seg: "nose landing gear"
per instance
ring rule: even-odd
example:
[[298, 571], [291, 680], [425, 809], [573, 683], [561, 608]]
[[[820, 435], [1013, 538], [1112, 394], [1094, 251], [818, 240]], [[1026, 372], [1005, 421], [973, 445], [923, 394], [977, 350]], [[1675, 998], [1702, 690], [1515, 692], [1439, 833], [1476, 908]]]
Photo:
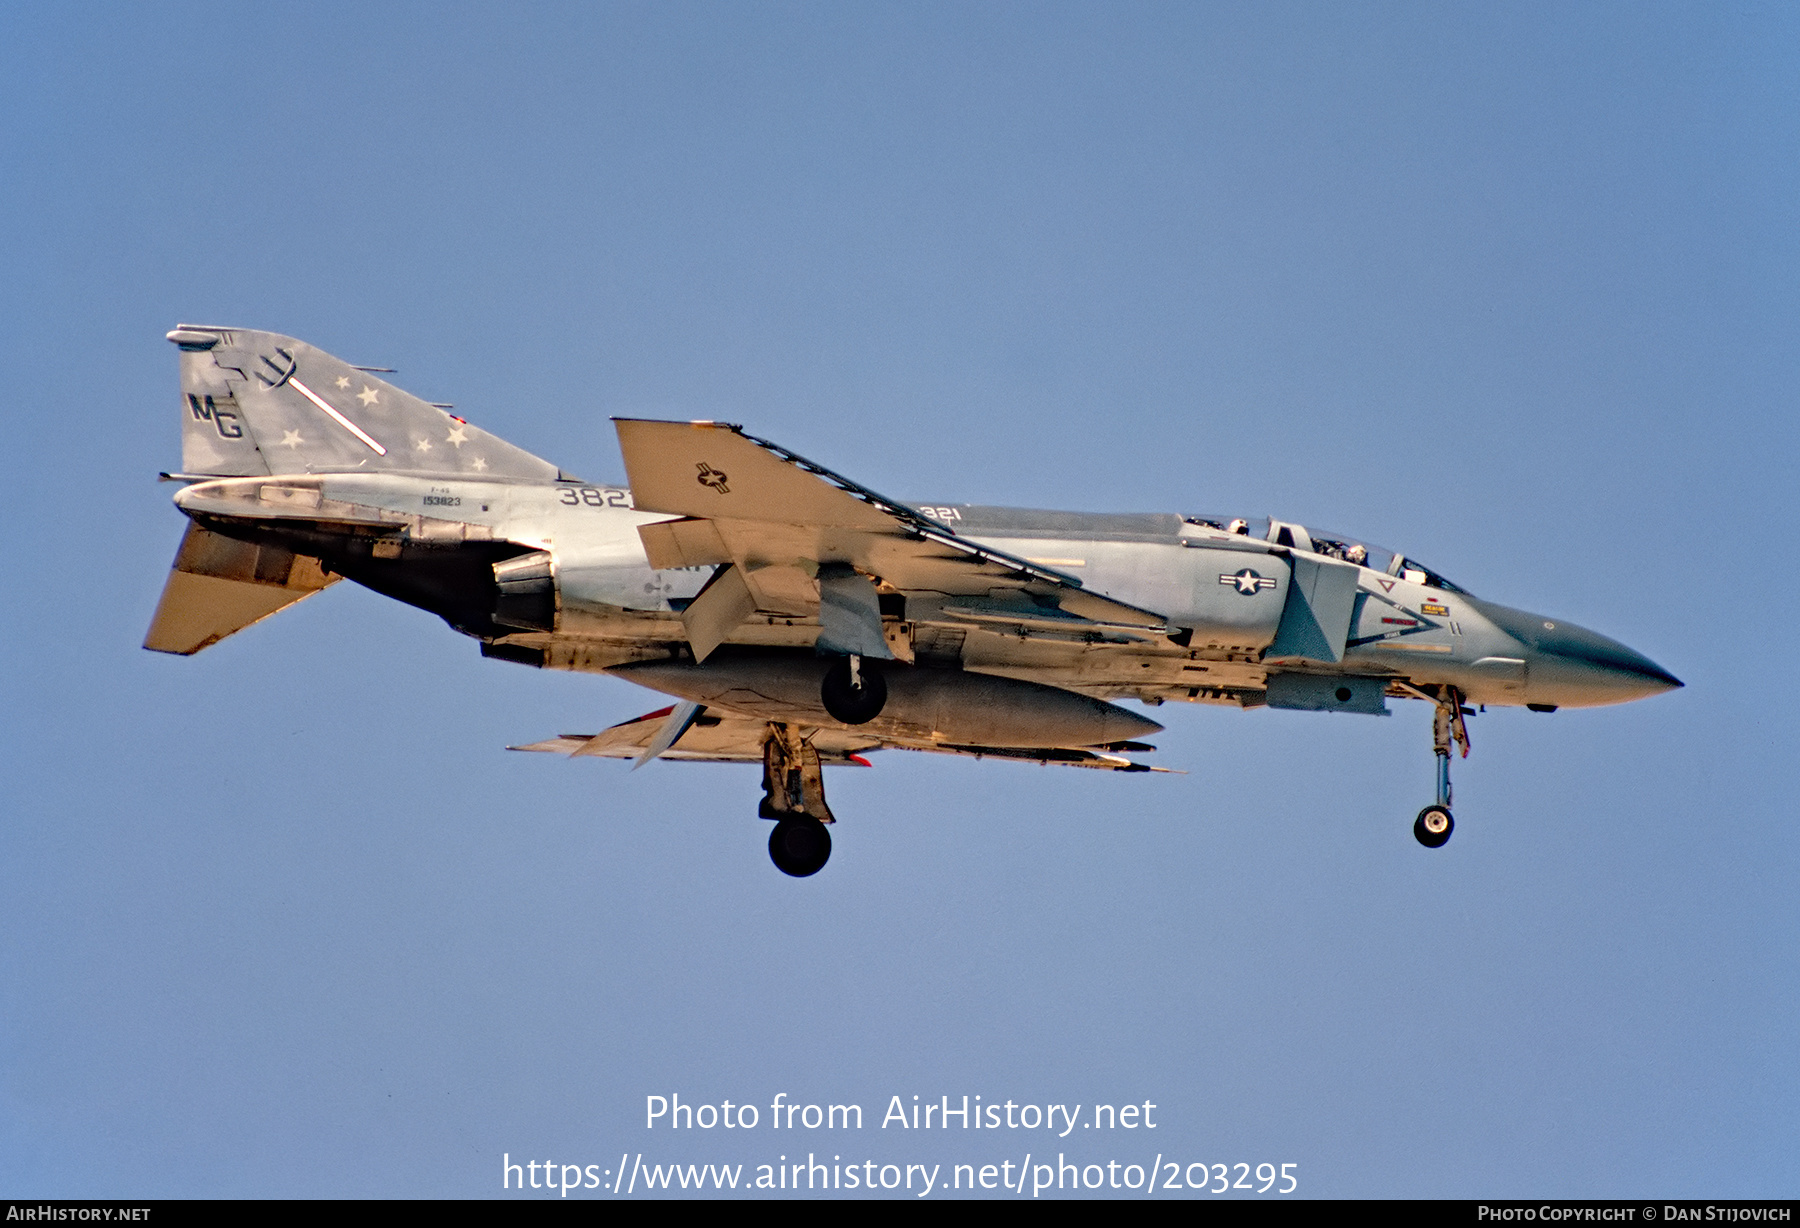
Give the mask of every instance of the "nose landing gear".
[[1454, 822], [1451, 812], [1443, 805], [1433, 804], [1421, 810], [1414, 824], [1413, 833], [1420, 844], [1428, 848], [1439, 848], [1448, 841], [1454, 829]]
[[836, 822], [825, 801], [819, 753], [790, 724], [770, 723], [764, 740], [765, 796], [759, 808], [760, 817], [777, 820], [769, 841], [770, 858], [780, 871], [794, 877], [809, 877], [823, 868], [831, 854], [831, 841], [826, 825]]
[[1413, 834], [1420, 844], [1428, 848], [1440, 848], [1449, 841], [1454, 829], [1454, 820], [1451, 812], [1452, 794], [1450, 767], [1452, 742], [1460, 748], [1462, 758], [1468, 757], [1470, 748], [1461, 693], [1455, 687], [1444, 687], [1435, 699], [1436, 705], [1433, 728], [1437, 773], [1437, 802], [1420, 810], [1413, 827]]

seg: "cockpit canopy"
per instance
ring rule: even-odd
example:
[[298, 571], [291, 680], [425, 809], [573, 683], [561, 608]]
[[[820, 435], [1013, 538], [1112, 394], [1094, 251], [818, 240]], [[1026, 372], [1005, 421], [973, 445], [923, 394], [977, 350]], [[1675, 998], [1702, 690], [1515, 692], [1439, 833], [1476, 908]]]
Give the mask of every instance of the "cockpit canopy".
[[1376, 545], [1327, 529], [1310, 530], [1300, 525], [1267, 518], [1233, 518], [1209, 515], [1183, 515], [1183, 524], [1264, 541], [1338, 559], [1433, 588], [1454, 592], [1465, 591], [1418, 561]]

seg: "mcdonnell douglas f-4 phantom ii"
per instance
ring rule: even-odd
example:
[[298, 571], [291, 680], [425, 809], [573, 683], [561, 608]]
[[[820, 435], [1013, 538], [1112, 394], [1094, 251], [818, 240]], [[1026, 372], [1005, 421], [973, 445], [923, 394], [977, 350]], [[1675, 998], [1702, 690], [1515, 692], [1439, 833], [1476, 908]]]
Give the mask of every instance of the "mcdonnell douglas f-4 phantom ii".
[[1440, 848], [1452, 835], [1450, 756], [1470, 749], [1465, 718], [1485, 704], [1545, 710], [1626, 702], [1682, 685], [1649, 659], [1594, 631], [1478, 599], [1416, 560], [1345, 535], [1273, 519], [1171, 514], [1093, 514], [894, 501], [735, 425], [616, 419], [629, 488], [588, 484], [359, 368], [288, 337], [245, 329], [182, 325], [167, 335], [180, 351], [183, 464], [174, 503], [190, 518], [144, 647], [188, 655], [344, 578], [440, 616], [499, 661], [617, 676], [677, 699], [672, 706], [595, 734], [565, 735], [517, 748], [595, 757], [760, 763], [773, 863], [791, 876], [815, 874], [831, 853], [822, 766], [865, 763], [867, 751], [903, 749], [1138, 772], [1158, 724], [1111, 701], [1180, 701], [1380, 715], [1399, 697], [1433, 704], [1438, 794], [1412, 828], [1421, 845]]

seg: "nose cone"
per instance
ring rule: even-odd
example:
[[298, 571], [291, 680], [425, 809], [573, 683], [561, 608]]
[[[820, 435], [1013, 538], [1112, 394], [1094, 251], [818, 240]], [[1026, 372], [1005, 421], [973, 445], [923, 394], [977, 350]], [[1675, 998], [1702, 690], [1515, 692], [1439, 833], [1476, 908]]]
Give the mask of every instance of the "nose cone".
[[1617, 641], [1573, 623], [1477, 601], [1477, 610], [1527, 648], [1527, 697], [1529, 702], [1571, 707], [1596, 706], [1628, 702], [1684, 686], [1680, 680], [1648, 658]]

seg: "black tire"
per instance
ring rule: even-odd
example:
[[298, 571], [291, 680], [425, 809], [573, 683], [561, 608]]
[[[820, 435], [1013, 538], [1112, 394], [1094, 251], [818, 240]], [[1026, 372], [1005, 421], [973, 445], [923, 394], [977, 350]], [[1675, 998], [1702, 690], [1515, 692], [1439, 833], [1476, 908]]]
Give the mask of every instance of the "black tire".
[[833, 663], [824, 676], [821, 689], [822, 702], [828, 713], [835, 719], [847, 725], [861, 725], [873, 720], [883, 709], [887, 696], [887, 686], [882, 674], [872, 661], [864, 657], [859, 668], [860, 686], [852, 686], [849, 659], [841, 659]]
[[1450, 811], [1445, 807], [1433, 804], [1421, 810], [1415, 821], [1413, 833], [1420, 844], [1428, 848], [1440, 848], [1449, 841], [1454, 829], [1454, 821]]
[[806, 877], [817, 873], [828, 861], [831, 851], [831, 839], [825, 825], [809, 817], [797, 816], [776, 822], [769, 841], [769, 854], [776, 868], [792, 877]]

